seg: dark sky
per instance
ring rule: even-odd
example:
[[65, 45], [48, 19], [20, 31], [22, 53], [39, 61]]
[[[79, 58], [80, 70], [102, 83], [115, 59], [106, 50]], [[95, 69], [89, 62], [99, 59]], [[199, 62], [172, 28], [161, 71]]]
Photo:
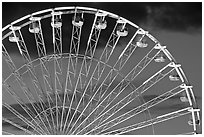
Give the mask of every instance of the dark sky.
[[[202, 8], [201, 3], [197, 2], [191, 3], [177, 3], [173, 2], [169, 3], [164, 2], [162, 3], [156, 2], [152, 3], [126, 2], [87, 2], [77, 3], [69, 2], [65, 3], [59, 2], [16, 2], [18, 3], [12, 2], [3, 2], [2, 7], [2, 25], [3, 27], [12, 22], [22, 17], [33, 13], [38, 11], [57, 7], [76, 6], [92, 7], [93, 8], [100, 9], [114, 13], [127, 19], [138, 25], [144, 29], [149, 31], [153, 35], [155, 35], [154, 31], [159, 31], [157, 30], [190, 33], [196, 33], [201, 31], [202, 19]], [[43, 26], [44, 30], [49, 30], [48, 25]], [[29, 34], [26, 30], [25, 34], [28, 38]], [[88, 37], [83, 36], [82, 38], [87, 39]], [[88, 29], [89, 32], [89, 28], [84, 28], [82, 29]], [[50, 36], [49, 38], [51, 42], [52, 41]], [[9, 17], [8, 15], [9, 12]], [[67, 28], [62, 28], [65, 29]], [[68, 35], [70, 34], [65, 34]]]
[[[70, 2], [66, 3], [56, 2], [49, 2], [51, 3], [45, 2], [20, 2], [16, 3], [12, 2], [2, 2], [2, 16], [3, 20], [2, 23], [2, 27], [21, 17], [31, 13], [49, 8], [69, 6], [84, 6], [96, 8], [105, 10], [114, 13], [123, 17], [137, 24], [146, 24], [150, 25], [155, 29], [160, 28], [164, 29], [182, 31], [191, 30], [195, 28], [200, 28], [202, 24], [202, 6], [201, 2], [181, 2], [173, 2], [169, 3], [165, 2], [162, 3], [158, 2], [150, 3], [144, 2], [146, 3], [130, 2], [95, 2], [87, 3], [89, 2], [80, 3], [76, 3]], [[9, 17], [8, 15], [9, 12]]]

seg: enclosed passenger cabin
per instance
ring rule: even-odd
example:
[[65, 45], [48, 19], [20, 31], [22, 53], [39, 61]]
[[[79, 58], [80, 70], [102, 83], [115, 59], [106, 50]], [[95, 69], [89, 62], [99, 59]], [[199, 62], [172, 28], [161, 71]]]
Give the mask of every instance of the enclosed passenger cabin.
[[39, 23], [35, 21], [36, 22], [31, 22], [29, 25], [29, 32], [32, 33], [39, 33], [40, 32], [40, 28]]
[[119, 36], [124, 37], [128, 35], [128, 30], [125, 26], [124, 29], [122, 25], [121, 25], [119, 26], [118, 27], [116, 31], [116, 34]]
[[[190, 119], [188, 122], [189, 125], [193, 125], [193, 119]], [[195, 120], [195, 125], [199, 125], [200, 124], [200, 120]]]
[[140, 35], [136, 37], [136, 45], [141, 48], [146, 48], [148, 45], [147, 41], [146, 43], [147, 39], [141, 35]]
[[142, 41], [140, 41], [136, 43], [138, 47], [142, 48], [146, 48], [148, 45], [148, 44]]
[[95, 28], [100, 29], [106, 29], [107, 25], [107, 24], [106, 20], [97, 20], [95, 26]]
[[62, 25], [62, 19], [60, 18], [55, 18], [54, 21], [52, 19], [51, 26], [55, 28], [60, 28]]
[[163, 54], [161, 54], [157, 56], [154, 58], [154, 61], [158, 63], [165, 62], [166, 58]]
[[84, 19], [82, 17], [78, 16], [77, 15], [75, 19], [73, 16], [72, 24], [75, 26], [80, 27], [83, 25], [84, 21]]
[[179, 75], [177, 74], [171, 74], [170, 76], [169, 74], [169, 79], [172, 81], [179, 81], [180, 79]]
[[188, 98], [185, 96], [181, 96], [183, 97], [180, 97], [181, 102], [188, 102]]
[[[19, 33], [15, 33], [15, 35], [13, 33], [12, 34], [10, 34], [9, 39], [10, 42], [18, 42], [20, 40], [20, 34]], [[16, 35], [16, 36], [15, 36]]]

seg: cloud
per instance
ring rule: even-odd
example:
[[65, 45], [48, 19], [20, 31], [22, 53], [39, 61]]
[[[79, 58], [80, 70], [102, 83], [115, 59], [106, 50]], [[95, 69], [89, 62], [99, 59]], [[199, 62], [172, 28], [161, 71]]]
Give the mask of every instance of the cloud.
[[202, 24], [202, 7], [201, 3], [157, 3], [151, 4], [153, 3], [149, 3], [144, 6], [145, 10], [146, 8], [147, 15], [145, 19], [141, 23], [141, 25], [148, 28], [149, 29], [164, 29], [174, 31], [192, 31], [195, 29], [200, 29]]

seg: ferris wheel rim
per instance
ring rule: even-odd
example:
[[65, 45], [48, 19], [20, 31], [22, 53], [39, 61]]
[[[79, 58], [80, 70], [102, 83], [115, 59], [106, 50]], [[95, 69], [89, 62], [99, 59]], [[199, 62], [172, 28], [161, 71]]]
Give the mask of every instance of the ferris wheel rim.
[[[35, 16], [43, 13], [50, 12], [54, 10], [62, 10], [73, 9], [90, 10], [96, 12], [101, 12], [105, 13], [110, 16], [110, 17], [117, 18], [121, 19], [125, 21], [134, 27], [139, 28], [139, 26], [128, 20], [124, 18], [110, 12], [105, 11], [103, 10], [92, 8], [87, 7], [73, 6], [70, 6], [66, 7], [58, 7], [51, 9], [47, 9], [35, 12], [31, 14], [25, 16], [17, 20], [12, 22], [11, 24], [4, 27], [3, 27], [2, 31], [6, 30], [8, 28], [13, 25], [17, 23], [33, 16]], [[171, 54], [166, 48], [164, 53], [168, 56], [171, 56], [168, 58], [171, 58], [176, 64], [176, 61]], [[148, 34], [146, 35], [156, 43], [156, 42], [160, 43], [159, 42], [155, 37], [150, 34]], [[185, 81], [189, 82], [188, 81], [188, 80], [182, 68], [180, 68], [183, 78], [184, 76]], [[30, 22], [27, 22], [27, 24], [30, 24]], [[140, 29], [144, 30], [141, 28], [140, 28]]]
[[[23, 21], [23, 20], [31, 17], [34, 16], [44, 13], [49, 12], [55, 10], [53, 11], [72, 9], [89, 10], [96, 12], [101, 12], [105, 13], [110, 17], [119, 19], [123, 20], [127, 23], [131, 25], [136, 28], [139, 28], [143, 30], [143, 29], [138, 26], [130, 21], [124, 18], [112, 13], [102, 10], [94, 9], [95, 8], [79, 7], [59, 7], [52, 9], [48, 9], [36, 12], [29, 15], [27, 15], [13, 22], [9, 25], [5, 26], [2, 30], [3, 31], [9, 28], [9, 27], [14, 25], [15, 27], [15, 24], [21, 22], [19, 21]], [[179, 72], [179, 73], [184, 80], [183, 83], [187, 82], [187, 86], [189, 83], [186, 76], [185, 77], [185, 73], [184, 73], [182, 68], [180, 66], [178, 70], [177, 68], [177, 72]], [[164, 52], [166, 56], [170, 58], [175, 64], [178, 64], [174, 58], [169, 51], [165, 48]], [[148, 32], [147, 35], [150, 39], [156, 43], [159, 43], [159, 41], [150, 34]], [[28, 21], [26, 25], [23, 26], [25, 26], [29, 24], [31, 23], [29, 22]], [[50, 13], [47, 15], [50, 15], [45, 17], [49, 17], [51, 16]], [[83, 55], [87, 57], [89, 56]], [[49, 56], [48, 54], [47, 56]], [[37, 59], [39, 59], [38, 57]], [[92, 57], [91, 59], [93, 59]]]
[[[136, 28], [139, 28], [144, 31], [143, 29], [134, 23], [122, 17], [121, 17], [118, 15], [104, 10], [93, 8], [77, 6], [68, 6], [66, 7], [58, 7], [51, 9], [52, 8], [48, 9], [47, 9], [35, 12], [27, 15], [16, 20], [2, 28], [2, 32], [14, 25], [15, 27], [15, 24], [20, 22], [24, 20], [43, 13], [49, 12], [52, 12], [48, 14], [47, 15], [51, 16], [53, 10], [70, 10], [75, 9], [88, 10], [93, 11], [97, 13], [97, 12], [101, 12], [106, 14], [113, 18], [116, 18], [124, 20], [125, 22]], [[177, 62], [170, 52], [166, 49], [165, 48], [164, 52], [167, 57], [171, 59], [176, 63], [177, 63]], [[149, 33], [145, 34], [152, 40], [156, 43], [160, 43], [156, 38]], [[189, 85], [190, 84], [182, 68], [180, 69], [183, 77], [184, 77], [185, 81], [187, 81]], [[26, 26], [32, 22], [30, 21], [27, 22], [23, 24], [25, 25], [21, 26], [21, 25], [19, 26], [20, 28]], [[11, 35], [11, 32], [7, 35], [8, 37], [10, 33]], [[40, 16], [39, 18], [41, 18]]]
[[[35, 12], [29, 15], [27, 15], [11, 23], [11, 25], [9, 25], [5, 26], [2, 30], [3, 31], [8, 28], [14, 24], [15, 24], [27, 18], [29, 18], [33, 16], [34, 15], [36, 15], [51, 11], [55, 10], [74, 9], [89, 10], [96, 11], [94, 12], [98, 11], [108, 14], [108, 15], [116, 18], [120, 18], [120, 19], [124, 20], [131, 25], [137, 28], [140, 28], [137, 25], [128, 20], [127, 20], [124, 18], [112, 13], [102, 10], [93, 8], [83, 7], [76, 6], [74, 7], [59, 7], [52, 9], [40, 10], [42, 11]], [[169, 51], [166, 48], [165, 53], [165, 54], [175, 62], [176, 62], [175, 60]], [[185, 79], [188, 83], [187, 76], [186, 78], [185, 74], [181, 68], [180, 68], [182, 75], [182, 77], [183, 75]], [[156, 39], [150, 34], [146, 35], [151, 39], [155, 39], [154, 40]], [[31, 22], [27, 23], [30, 24], [30, 23]], [[158, 42], [157, 39], [156, 41]], [[142, 29], [141, 27], [140, 29]]]

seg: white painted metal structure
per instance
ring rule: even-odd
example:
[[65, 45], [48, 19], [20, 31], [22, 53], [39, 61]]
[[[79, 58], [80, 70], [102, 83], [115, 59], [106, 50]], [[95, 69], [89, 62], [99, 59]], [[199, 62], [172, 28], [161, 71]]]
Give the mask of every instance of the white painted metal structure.
[[[3, 77], [3, 92], [11, 97], [18, 105], [21, 111], [13, 107], [13, 105], [6, 102], [3, 94], [3, 106], [21, 122], [16, 121], [3, 115], [3, 122], [8, 123], [17, 128], [25, 134], [130, 134], [137, 134], [138, 130], [142, 130], [150, 126], [151, 134], [157, 134], [156, 126], [160, 123], [164, 123], [187, 115], [188, 119], [183, 123], [187, 123], [191, 130], [183, 132], [182, 128], [187, 128], [184, 126], [180, 126], [177, 132], [171, 134], [193, 134], [198, 133], [200, 123], [199, 112], [193, 92], [192, 87], [189, 83], [180, 65], [176, 61], [167, 49], [166, 46], [162, 46], [160, 42], [150, 34], [135, 24], [124, 18], [112, 13], [97, 9], [82, 7], [58, 7], [60, 8], [49, 9], [37, 12], [19, 19], [15, 21], [3, 28], [2, 51], [3, 58], [10, 71], [9, 75]], [[184, 107], [177, 110], [167, 111], [160, 115], [154, 114], [150, 109], [156, 107], [164, 102], [172, 99], [172, 97], [177, 98]], [[68, 52], [64, 52], [63, 31], [65, 15], [72, 15], [71, 23], [72, 27], [71, 37], [71, 41]], [[92, 26], [87, 41], [85, 51], [82, 55], [80, 51], [81, 40], [83, 29], [86, 25], [86, 15], [92, 15], [94, 18], [92, 22]], [[148, 100], [144, 98], [151, 95], [146, 93], [160, 83], [165, 78], [174, 85], [165, 91], [158, 93], [152, 98]], [[17, 67], [12, 54], [8, 52], [10, 43], [15, 43], [25, 63], [21, 66]], [[28, 48], [29, 44], [24, 38], [27, 36], [23, 34], [25, 27], [34, 36], [36, 48], [29, 52]], [[113, 29], [103, 48], [97, 49], [102, 33], [108, 29]], [[52, 28], [52, 34], [48, 34], [42, 27], [43, 21], [50, 18], [50, 22], [49, 27]], [[45, 35], [51, 35], [54, 52], [52, 53], [48, 52], [50, 44], [46, 44]], [[154, 63], [159, 69], [148, 76], [146, 70]], [[138, 62], [130, 59], [137, 56], [136, 51], [145, 53]], [[114, 28], [109, 28], [109, 17], [116, 22]], [[134, 84], [138, 77], [145, 75], [140, 85]], [[17, 133], [3, 128], [2, 134], [15, 134]], [[120, 47], [118, 46], [121, 40], [126, 38], [127, 43]], [[34, 60], [30, 53], [36, 52], [38, 56]], [[146, 119], [137, 121], [137, 115], [139, 119], [145, 115]], [[17, 86], [21, 91], [24, 97], [18, 93]], [[135, 100], [139, 100], [139, 104], [136, 103], [130, 106]], [[119, 83], [113, 83], [119, 79]], [[98, 54], [99, 49], [102, 51]], [[132, 68], [130, 64], [134, 64]], [[7, 71], [3, 69], [3, 73]], [[120, 48], [121, 50], [115, 53]], [[27, 82], [28, 77], [30, 82]], [[26, 74], [30, 75], [25, 77]]]

